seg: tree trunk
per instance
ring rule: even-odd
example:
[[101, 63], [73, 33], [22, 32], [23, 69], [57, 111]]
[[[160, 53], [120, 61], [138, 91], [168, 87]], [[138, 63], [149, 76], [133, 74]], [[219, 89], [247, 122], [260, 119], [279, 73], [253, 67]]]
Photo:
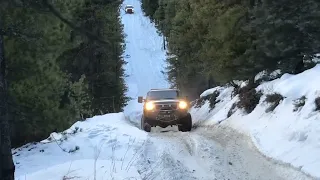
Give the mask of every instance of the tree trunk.
[[[7, 100], [8, 96], [6, 79], [6, 66], [4, 50], [4, 39], [3, 34], [0, 34], [0, 104], [1, 102], [0, 109], [0, 163], [0, 180], [14, 180], [14, 175], [15, 167], [13, 163], [12, 155], [11, 150], [11, 144], [9, 128], [8, 115], [8, 105]], [[2, 27], [2, 23], [0, 18], [0, 31]]]
[[165, 51], [166, 49], [166, 44], [165, 35], [163, 35], [163, 47]]

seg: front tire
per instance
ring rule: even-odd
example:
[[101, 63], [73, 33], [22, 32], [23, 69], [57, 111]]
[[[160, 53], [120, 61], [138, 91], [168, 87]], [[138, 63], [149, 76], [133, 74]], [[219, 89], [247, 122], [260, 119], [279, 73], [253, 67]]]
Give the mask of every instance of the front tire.
[[141, 129], [147, 132], [151, 132], [151, 128], [150, 124], [148, 124], [145, 117], [143, 116], [142, 115], [141, 122]]
[[185, 132], [190, 131], [191, 131], [192, 127], [192, 118], [190, 113], [188, 113], [188, 115], [184, 117], [180, 120], [180, 122], [178, 126], [179, 131]]

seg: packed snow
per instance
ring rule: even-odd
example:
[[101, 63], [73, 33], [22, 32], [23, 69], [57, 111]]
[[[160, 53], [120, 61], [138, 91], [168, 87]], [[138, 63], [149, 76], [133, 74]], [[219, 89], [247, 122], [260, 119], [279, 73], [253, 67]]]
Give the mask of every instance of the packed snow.
[[16, 167], [16, 174], [17, 179], [41, 180], [43, 179], [60, 180], [64, 177], [67, 178], [77, 177], [77, 179], [94, 179], [95, 175], [99, 179], [122, 179], [132, 177], [139, 178], [140, 176], [136, 169], [132, 165], [138, 157], [138, 152], [141, 151], [142, 144], [146, 141], [147, 134], [127, 122], [123, 113], [116, 113], [99, 116], [96, 116], [85, 121], [80, 121], [76, 123], [66, 131], [59, 133], [52, 133], [49, 138], [37, 143], [32, 143], [13, 150], [14, 160]]
[[[307, 173], [320, 178], [320, 173], [319, 169], [320, 165], [320, 110], [316, 111], [316, 106], [315, 99], [320, 96], [320, 85], [319, 81], [320, 73], [320, 65], [296, 75], [286, 74], [277, 79], [268, 82], [264, 82], [255, 89], [264, 93], [254, 111], [249, 114], [244, 113], [242, 109], [235, 108], [232, 115], [228, 118], [228, 113], [234, 103], [239, 101], [238, 95], [233, 97], [231, 95], [234, 87], [217, 87], [204, 91], [201, 97], [209, 95], [216, 91], [220, 93], [215, 102], [219, 101], [212, 110], [209, 110], [209, 100], [202, 107], [198, 108], [194, 106], [191, 110], [193, 116], [197, 117], [201, 120], [197, 125], [207, 126], [221, 124], [219, 125], [228, 126], [240, 131], [249, 135], [258, 149], [267, 156], [284, 163], [288, 163], [297, 168]], [[284, 98], [274, 110], [270, 112], [265, 111], [271, 104], [265, 101], [266, 95], [275, 93], [281, 94]]]

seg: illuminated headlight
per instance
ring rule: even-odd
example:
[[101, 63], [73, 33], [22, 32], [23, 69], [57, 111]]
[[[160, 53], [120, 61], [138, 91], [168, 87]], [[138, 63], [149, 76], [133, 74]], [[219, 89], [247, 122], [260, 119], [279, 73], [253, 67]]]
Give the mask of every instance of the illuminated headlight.
[[147, 102], [145, 106], [145, 109], [149, 111], [154, 109], [155, 107], [154, 103], [152, 102]]
[[180, 101], [178, 107], [181, 109], [186, 109], [188, 106], [188, 104], [184, 101]]

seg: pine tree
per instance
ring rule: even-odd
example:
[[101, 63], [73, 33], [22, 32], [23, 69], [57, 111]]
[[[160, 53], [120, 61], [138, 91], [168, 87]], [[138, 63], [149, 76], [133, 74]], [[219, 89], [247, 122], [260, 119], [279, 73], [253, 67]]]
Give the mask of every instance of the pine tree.
[[[265, 70], [269, 72], [279, 68], [283, 72], [298, 73], [311, 66], [306, 67], [305, 62], [311, 60], [318, 51], [320, 43], [319, 30], [319, 2], [314, 0], [308, 1], [294, 1], [283, 0], [279, 1], [243, 0], [239, 1], [235, 0], [222, 1], [212, 0], [187, 0], [183, 1], [173, 0], [162, 0], [158, 2], [158, 7], [150, 17], [155, 19], [156, 26], [160, 32], [166, 36], [168, 47], [169, 58], [167, 59], [168, 65], [167, 71], [169, 80], [173, 85], [185, 91], [194, 95], [200, 95], [195, 92], [216, 85], [226, 83], [235, 79], [240, 80], [252, 79], [259, 72]], [[144, 9], [150, 8], [150, 2], [142, 1]]]
[[272, 70], [276, 69], [280, 69], [284, 72], [295, 73], [296, 66], [306, 58], [313, 58], [315, 54], [319, 52], [319, 42], [320, 38], [319, 31], [319, 24], [318, 20], [320, 16], [319, 12], [320, 8], [320, 3], [316, 1], [304, 1], [300, 0], [292, 2], [294, 1], [281, 0], [283, 1], [264, 1], [253, 10], [254, 19], [250, 24], [252, 29], [255, 29], [256, 36], [256, 40], [253, 42], [252, 49], [249, 54], [249, 59], [255, 59], [255, 63], [259, 64], [258, 68], [260, 71], [264, 69]]
[[9, 107], [10, 123], [12, 130], [11, 138], [14, 147], [32, 141], [39, 141], [48, 136], [53, 131], [60, 131], [67, 128], [76, 121], [98, 114], [110, 112], [119, 112], [129, 99], [125, 95], [126, 87], [124, 81], [124, 71], [122, 66], [124, 62], [122, 57], [123, 49], [123, 40], [122, 27], [120, 22], [118, 9], [121, 2], [81, 0], [63, 1], [34, 1], [26, 0], [19, 4], [14, 1], [6, 2], [7, 7], [0, 6], [4, 22], [6, 59], [8, 59]]
[[[5, 32], [3, 22], [3, 15], [0, 15], [0, 100], [1, 104], [0, 111], [0, 163], [0, 179], [7, 180], [14, 180], [14, 177], [15, 167], [13, 163], [12, 155], [11, 150], [11, 143], [9, 123], [8, 112], [8, 93], [7, 84], [6, 69], [7, 63], [5, 55], [4, 42], [4, 36]], [[7, 7], [5, 3], [3, 7]]]

